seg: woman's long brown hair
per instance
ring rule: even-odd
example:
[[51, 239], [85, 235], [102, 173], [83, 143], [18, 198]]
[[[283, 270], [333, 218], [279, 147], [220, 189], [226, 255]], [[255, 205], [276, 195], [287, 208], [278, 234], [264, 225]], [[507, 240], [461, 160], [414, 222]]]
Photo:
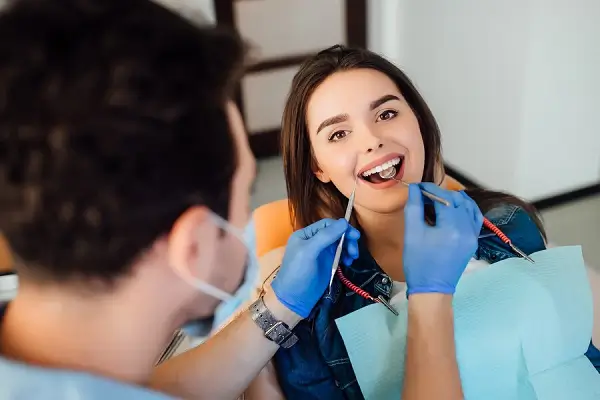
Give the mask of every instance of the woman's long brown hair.
[[[306, 226], [323, 218], [343, 216], [347, 201], [346, 197], [338, 191], [332, 183], [323, 183], [317, 179], [314, 173], [316, 165], [309, 138], [306, 122], [307, 104], [314, 90], [329, 76], [335, 72], [360, 68], [374, 69], [383, 73], [395, 83], [416, 116], [418, 120], [425, 148], [425, 162], [422, 182], [441, 182], [443, 174], [441, 151], [441, 137], [438, 125], [431, 111], [409, 78], [397, 67], [382, 57], [368, 50], [351, 48], [336, 45], [321, 52], [305, 61], [293, 79], [291, 89], [286, 103], [282, 121], [281, 143], [285, 177], [293, 226], [297, 228]], [[483, 213], [500, 204], [513, 204], [522, 207], [537, 225], [545, 239], [545, 232], [537, 210], [530, 204], [514, 196], [504, 193], [478, 189], [465, 190], [478, 205]]]

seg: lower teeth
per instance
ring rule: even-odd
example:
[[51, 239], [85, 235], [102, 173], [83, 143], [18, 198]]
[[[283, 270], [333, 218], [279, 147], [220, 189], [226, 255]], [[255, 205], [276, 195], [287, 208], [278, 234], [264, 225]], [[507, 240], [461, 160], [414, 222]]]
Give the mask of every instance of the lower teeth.
[[397, 171], [395, 167], [396, 166], [392, 166], [380, 172], [379, 171], [379, 176], [384, 179], [391, 179], [395, 176]]

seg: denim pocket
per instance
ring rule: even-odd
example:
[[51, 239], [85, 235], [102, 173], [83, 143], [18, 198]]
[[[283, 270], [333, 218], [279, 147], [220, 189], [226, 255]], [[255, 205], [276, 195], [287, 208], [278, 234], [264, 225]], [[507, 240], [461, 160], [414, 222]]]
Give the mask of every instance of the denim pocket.
[[332, 373], [335, 378], [335, 385], [343, 392], [346, 399], [355, 400], [359, 400], [364, 399], [353, 370], [349, 358], [347, 357], [327, 361], [327, 364]]

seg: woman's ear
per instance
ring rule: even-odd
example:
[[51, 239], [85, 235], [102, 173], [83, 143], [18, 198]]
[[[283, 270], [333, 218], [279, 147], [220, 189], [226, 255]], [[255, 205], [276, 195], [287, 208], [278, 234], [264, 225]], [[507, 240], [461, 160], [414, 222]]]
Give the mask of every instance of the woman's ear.
[[331, 180], [328, 174], [322, 171], [321, 169], [314, 158], [312, 158], [311, 163], [311, 168], [313, 172], [313, 173], [317, 178], [319, 180], [324, 183], [327, 183], [331, 181]]
[[321, 182], [326, 183], [330, 182], [331, 180], [329, 176], [329, 175], [324, 172], [319, 170], [315, 172], [315, 175]]

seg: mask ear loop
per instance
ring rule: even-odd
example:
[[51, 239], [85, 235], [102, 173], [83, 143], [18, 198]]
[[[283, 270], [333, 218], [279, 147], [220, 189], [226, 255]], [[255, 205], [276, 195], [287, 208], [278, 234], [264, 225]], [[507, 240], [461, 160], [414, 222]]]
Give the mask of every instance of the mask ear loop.
[[209, 217], [212, 218], [216, 225], [220, 227], [224, 236], [228, 233], [234, 236], [243, 245], [246, 250], [246, 270], [244, 274], [244, 281], [243, 286], [249, 282], [253, 285], [256, 286], [258, 282], [258, 278], [260, 267], [255, 250], [246, 238], [246, 231], [237, 227], [232, 225], [227, 220], [212, 212]]
[[[244, 231], [232, 225], [223, 218], [213, 212], [210, 212], [209, 217], [221, 231], [223, 236], [229, 234], [233, 236], [243, 245], [247, 252], [246, 259], [246, 270], [244, 280], [256, 283], [257, 278], [254, 276], [258, 274], [259, 264], [255, 252], [246, 239], [244, 235]], [[233, 299], [235, 295], [230, 294], [204, 282], [198, 280], [197, 283], [201, 283], [204, 288], [210, 288], [210, 292], [205, 290], [205, 293], [217, 298], [218, 300], [227, 301]], [[248, 276], [248, 271], [253, 272], [253, 276]], [[196, 286], [201, 290], [200, 285]]]
[[[204, 293], [221, 301], [228, 301], [234, 298], [233, 295], [201, 280], [195, 278], [189, 274], [176, 269], [177, 273], [185, 280], [191, 283], [196, 288]], [[211, 211], [208, 218], [216, 225], [220, 232], [221, 238], [227, 234], [231, 234], [245, 246], [248, 252], [249, 257], [254, 254], [241, 233], [239, 232], [226, 221], [215, 213]], [[254, 258], [253, 260], [247, 262], [254, 262]]]
[[199, 279], [194, 281], [194, 286], [198, 289], [206, 294], [215, 298], [222, 301], [228, 301], [234, 297], [230, 294], [207, 283]]

